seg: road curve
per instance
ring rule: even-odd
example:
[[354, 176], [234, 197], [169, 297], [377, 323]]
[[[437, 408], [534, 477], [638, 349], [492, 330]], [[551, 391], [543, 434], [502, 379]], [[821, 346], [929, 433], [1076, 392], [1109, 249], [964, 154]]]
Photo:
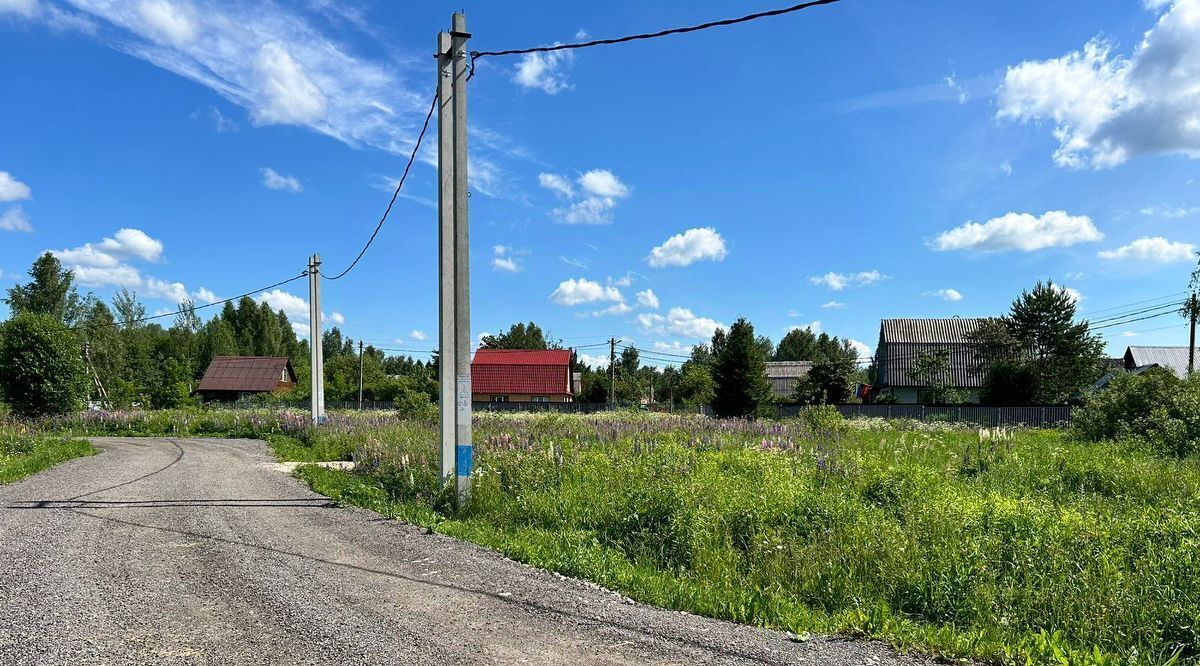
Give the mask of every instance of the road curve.
[[510, 561], [489, 550], [351, 508], [338, 508], [280, 470], [262, 442], [245, 440], [104, 438], [96, 440], [102, 454], [75, 460], [0, 489], [0, 664], [758, 664], [927, 664], [929, 660], [896, 654], [881, 644], [835, 637], [793, 642], [786, 635], [635, 604], [611, 592]]

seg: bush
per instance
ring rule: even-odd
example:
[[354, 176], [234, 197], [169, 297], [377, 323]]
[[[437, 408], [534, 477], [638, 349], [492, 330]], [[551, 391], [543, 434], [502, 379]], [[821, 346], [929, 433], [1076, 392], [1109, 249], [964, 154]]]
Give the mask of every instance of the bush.
[[52, 414], [63, 414], [79, 409], [88, 395], [86, 369], [81, 357], [81, 344], [74, 332], [57, 320], [47, 315], [25, 313], [18, 315], [3, 325], [3, 334], [0, 338], [0, 395], [16, 415], [37, 416]]
[[1143, 441], [1160, 454], [1182, 457], [1200, 451], [1200, 377], [1194, 377], [1186, 381], [1178, 379], [1170, 370], [1153, 368], [1139, 374], [1125, 374], [1117, 377], [1104, 389], [1086, 397], [1083, 407], [1073, 416], [1073, 429], [1080, 437], [1093, 441], [1131, 439]]

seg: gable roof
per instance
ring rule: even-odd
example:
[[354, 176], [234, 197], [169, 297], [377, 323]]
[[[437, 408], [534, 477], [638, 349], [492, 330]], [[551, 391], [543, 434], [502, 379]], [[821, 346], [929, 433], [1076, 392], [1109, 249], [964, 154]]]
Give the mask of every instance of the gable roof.
[[969, 335], [975, 332], [986, 319], [980, 318], [945, 318], [941, 319], [884, 319], [881, 323], [880, 342], [876, 357], [878, 376], [877, 383], [884, 386], [901, 387], [919, 387], [923, 385], [911, 377], [913, 363], [922, 352], [948, 350], [950, 354], [950, 383], [957, 389], [972, 389], [982, 387], [983, 378], [971, 370], [977, 365], [977, 352], [974, 345], [969, 344]]
[[213, 358], [198, 387], [198, 391], [228, 391], [267, 392], [275, 390], [278, 386], [285, 368], [290, 379], [295, 382], [295, 374], [287, 357], [240, 356], [218, 356]]
[[[1145, 366], [1156, 365], [1169, 369], [1181, 378], [1186, 378], [1187, 374], [1188, 354], [1189, 348], [1185, 346], [1172, 347], [1168, 346], [1129, 346], [1126, 351], [1125, 360], [1127, 369], [1134, 370]], [[1200, 359], [1200, 348], [1197, 348], [1197, 358]]]
[[571, 395], [570, 350], [520, 350], [486, 349], [481, 348], [476, 351], [472, 366], [472, 393], [488, 394]]

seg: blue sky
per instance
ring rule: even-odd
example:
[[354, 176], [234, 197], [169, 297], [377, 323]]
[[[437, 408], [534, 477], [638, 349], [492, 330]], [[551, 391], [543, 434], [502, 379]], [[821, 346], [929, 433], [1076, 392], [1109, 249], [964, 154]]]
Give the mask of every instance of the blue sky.
[[[1185, 290], [1200, 238], [1200, 0], [1107, 2], [911, 3], [847, 0], [779, 18], [646, 42], [581, 50], [572, 55], [481, 59], [471, 89], [473, 329], [477, 335], [533, 319], [569, 345], [591, 345], [612, 335], [659, 354], [680, 353], [742, 315], [776, 341], [791, 327], [809, 325], [874, 346], [880, 318], [999, 315], [1022, 289], [1048, 277], [1075, 290], [1082, 315], [1100, 319]], [[0, 0], [0, 286], [11, 286], [41, 251], [55, 250], [101, 298], [126, 284], [157, 312], [188, 296], [200, 302], [231, 296], [299, 273], [313, 251], [337, 272], [355, 256], [382, 212], [433, 94], [435, 36], [456, 9], [466, 9], [474, 50], [505, 49], [654, 30], [774, 7], [772, 2], [560, 3], [309, 2], [246, 3], [197, 0]], [[350, 336], [405, 350], [433, 348], [437, 323], [435, 154], [425, 150], [375, 246], [351, 275], [322, 289], [326, 315]], [[1103, 329], [1115, 354], [1127, 344], [1187, 344], [1182, 320], [1172, 316]], [[304, 323], [306, 290], [301, 280], [265, 297]]]

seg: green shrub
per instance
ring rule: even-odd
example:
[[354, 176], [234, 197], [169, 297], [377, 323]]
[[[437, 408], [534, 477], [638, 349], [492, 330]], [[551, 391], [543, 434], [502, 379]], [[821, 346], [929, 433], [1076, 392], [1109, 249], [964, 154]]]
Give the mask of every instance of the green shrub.
[[1200, 375], [1185, 381], [1178, 378], [1168, 369], [1152, 368], [1139, 374], [1128, 373], [1118, 376], [1104, 389], [1086, 397], [1084, 405], [1073, 414], [1072, 428], [1080, 437], [1093, 441], [1131, 439], [1142, 441], [1160, 454], [1183, 457], [1200, 451]]
[[26, 416], [69, 413], [82, 407], [87, 394], [86, 369], [83, 362], [81, 342], [73, 331], [52, 316], [26, 313], [18, 315], [3, 324], [3, 333], [0, 337], [0, 395], [16, 414]]

